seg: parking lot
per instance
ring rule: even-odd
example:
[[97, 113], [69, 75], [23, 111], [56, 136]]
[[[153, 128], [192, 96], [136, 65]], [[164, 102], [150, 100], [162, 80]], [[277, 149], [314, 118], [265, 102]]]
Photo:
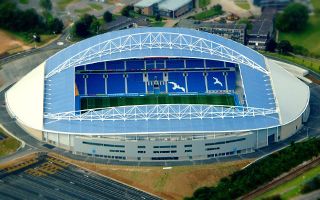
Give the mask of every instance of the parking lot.
[[7, 167], [1, 171], [0, 190], [0, 199], [80, 199], [149, 199], [158, 199], [158, 198], [117, 182], [79, 168], [57, 159], [43, 155], [41, 158], [32, 160], [27, 163], [23, 163], [12, 167]]

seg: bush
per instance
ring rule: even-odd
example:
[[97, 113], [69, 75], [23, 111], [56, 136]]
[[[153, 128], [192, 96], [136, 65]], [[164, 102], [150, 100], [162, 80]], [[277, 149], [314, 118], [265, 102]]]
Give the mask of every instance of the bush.
[[286, 40], [282, 40], [282, 42], [281, 40], [277, 46], [278, 51], [279, 49], [279, 53], [287, 55], [288, 53], [293, 51], [293, 48], [290, 42]]
[[299, 45], [293, 45], [293, 53], [296, 54], [306, 56], [310, 55], [309, 54], [309, 53], [308, 49], [305, 48]]

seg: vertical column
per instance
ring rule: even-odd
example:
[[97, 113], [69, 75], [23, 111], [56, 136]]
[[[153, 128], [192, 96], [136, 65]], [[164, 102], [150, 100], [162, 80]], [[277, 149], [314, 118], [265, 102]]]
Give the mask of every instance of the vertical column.
[[228, 72], [223, 72], [224, 78], [225, 79], [226, 91], [228, 91], [228, 80], [227, 82], [228, 78], [227, 80]]
[[84, 87], [85, 90], [84, 92], [86, 96], [87, 94], [87, 81], [88, 75], [87, 74], [83, 75], [83, 76], [85, 83], [85, 89]]
[[123, 77], [124, 75], [125, 87], [125, 94], [129, 93], [128, 92], [127, 85], [127, 80], [128, 74], [124, 74]]
[[186, 59], [184, 59], [184, 68], [186, 68]]
[[207, 72], [204, 72], [203, 74], [205, 82], [206, 93], [208, 93], [208, 83], [207, 76]]
[[207, 68], [206, 64], [206, 60], [204, 58], [203, 62], [205, 63], [203, 63], [205, 70]]
[[104, 62], [104, 69], [106, 72], [107, 68], [107, 62]]
[[105, 90], [105, 94], [107, 95], [108, 93], [107, 90], [108, 92], [108, 88], [107, 81], [108, 75], [106, 74], [104, 74]]
[[188, 83], [187, 79], [188, 73], [186, 72], [184, 72], [185, 83], [185, 87], [186, 91], [185, 89], [186, 93], [188, 93]]

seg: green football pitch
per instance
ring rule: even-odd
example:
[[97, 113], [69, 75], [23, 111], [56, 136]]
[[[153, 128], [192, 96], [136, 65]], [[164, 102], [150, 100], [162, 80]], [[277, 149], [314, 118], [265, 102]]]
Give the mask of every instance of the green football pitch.
[[81, 97], [81, 110], [99, 108], [114, 107], [121, 106], [138, 105], [161, 104], [198, 104], [217, 105], [234, 106], [235, 104], [234, 95], [219, 95], [215, 94], [207, 95], [163, 95], [165, 94], [160, 95], [156, 95], [151, 95], [142, 96], [110, 97]]

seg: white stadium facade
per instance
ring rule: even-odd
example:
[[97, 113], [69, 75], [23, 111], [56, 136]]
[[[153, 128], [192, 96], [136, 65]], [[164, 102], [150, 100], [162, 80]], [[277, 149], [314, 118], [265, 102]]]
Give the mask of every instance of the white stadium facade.
[[308, 119], [310, 111], [309, 106], [310, 91], [308, 86], [282, 68], [278, 64], [249, 48], [233, 41], [208, 33], [180, 28], [136, 28], [107, 33], [81, 41], [55, 54], [33, 70], [15, 84], [6, 92], [5, 99], [8, 112], [24, 130], [37, 139], [70, 151], [78, 155], [92, 156], [106, 159], [148, 162], [202, 160], [249, 153], [258, 149], [288, 138], [296, 133]]

